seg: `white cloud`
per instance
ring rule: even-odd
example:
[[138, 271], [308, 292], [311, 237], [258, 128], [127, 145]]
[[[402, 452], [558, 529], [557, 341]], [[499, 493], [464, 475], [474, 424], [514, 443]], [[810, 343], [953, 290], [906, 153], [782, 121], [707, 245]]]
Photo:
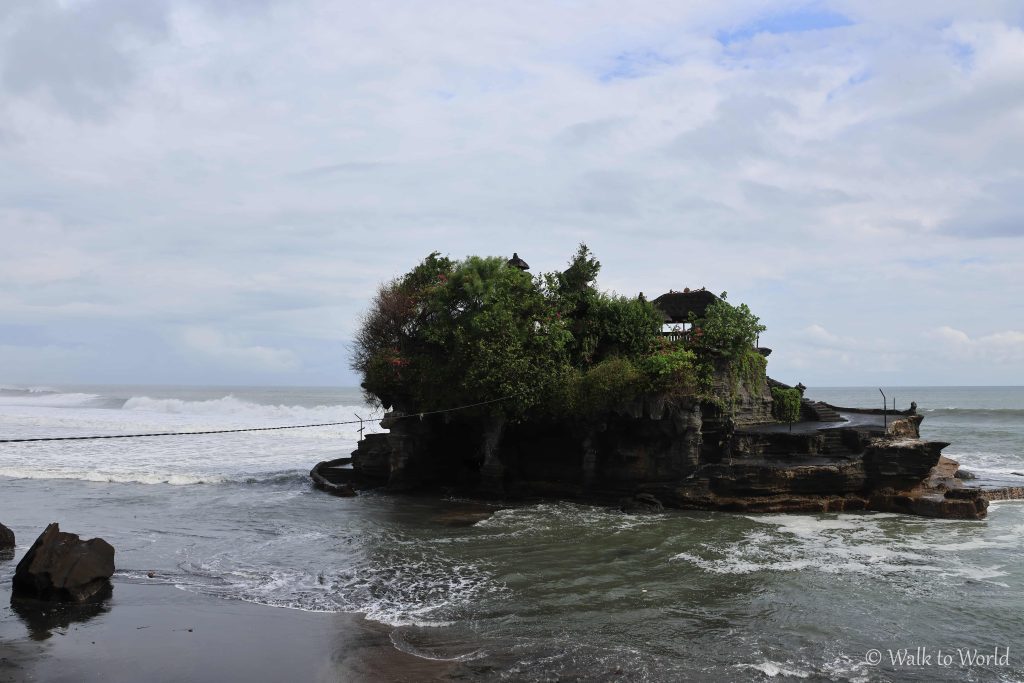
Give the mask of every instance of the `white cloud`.
[[247, 367], [255, 371], [283, 372], [297, 368], [298, 361], [291, 351], [255, 345], [245, 345], [237, 337], [227, 335], [214, 329], [198, 327], [191, 327], [182, 331], [181, 338], [187, 348], [214, 360], [221, 361], [230, 365]]
[[92, 119], [105, 117], [135, 77], [138, 65], [132, 53], [152, 39], [163, 37], [166, 31], [164, 3], [160, 0], [151, 0], [141, 3], [107, 0], [77, 3], [58, 3], [51, 0], [40, 0], [32, 3], [25, 3], [11, 11], [0, 51], [0, 80], [11, 93], [52, 102], [73, 117]]
[[831, 347], [842, 346], [849, 346], [851, 341], [845, 340], [830, 332], [818, 324], [814, 324], [807, 327], [804, 331], [809, 342]]
[[[982, 331], [1024, 296], [1024, 191], [1024, 43], [1017, 2], [823, 2], [814, 7], [849, 18], [851, 25], [833, 29], [785, 31], [762, 2], [619, 4], [444, 3], [430, 7], [397, 1], [344, 7], [325, 0], [247, 3], [206, 0], [53, 2], [45, 0], [0, 9], [0, 321], [77, 333], [85, 321], [118, 319], [139, 332], [186, 328], [208, 359], [280, 367], [282, 381], [311, 364], [324, 369], [323, 383], [352, 383], [341, 346], [374, 288], [435, 249], [453, 255], [519, 253], [539, 271], [560, 267], [583, 239], [605, 264], [601, 285], [627, 294], [703, 285], [750, 304], [768, 325], [773, 366], [854, 384], [882, 361], [897, 376], [941, 383], [950, 364], [919, 352], [920, 337], [958, 311], [957, 325]], [[981, 356], [963, 359], [965, 375], [977, 376]], [[114, 357], [123, 352], [115, 342], [92, 349]], [[724, 46], [715, 36], [739, 30], [743, 36]]]
[[933, 337], [943, 344], [947, 357], [956, 358], [964, 356], [974, 359], [1003, 364], [1016, 364], [1024, 362], [1024, 331], [1010, 330], [996, 332], [976, 337], [972, 337], [962, 330], [947, 326], [943, 326], [933, 331]]

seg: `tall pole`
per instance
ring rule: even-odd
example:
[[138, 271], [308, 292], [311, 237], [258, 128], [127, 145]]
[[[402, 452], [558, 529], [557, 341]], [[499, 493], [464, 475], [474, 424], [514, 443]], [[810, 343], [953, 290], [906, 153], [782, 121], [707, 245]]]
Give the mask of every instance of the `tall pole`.
[[888, 402], [886, 396], [880, 387], [879, 390], [883, 397], [883, 424], [887, 432], [887, 414]]

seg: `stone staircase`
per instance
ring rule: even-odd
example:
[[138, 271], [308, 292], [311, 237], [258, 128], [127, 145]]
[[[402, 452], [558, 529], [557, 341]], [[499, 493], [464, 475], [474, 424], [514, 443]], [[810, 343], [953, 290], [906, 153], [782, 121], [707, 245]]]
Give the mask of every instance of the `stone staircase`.
[[803, 418], [810, 421], [829, 422], [842, 422], [845, 420], [833, 408], [822, 402], [803, 398], [801, 401], [801, 413]]
[[311, 478], [315, 487], [336, 496], [349, 497], [355, 496], [356, 492], [351, 483], [355, 473], [349, 466], [352, 458], [340, 458], [334, 460], [321, 462], [314, 466], [310, 473]]
[[323, 479], [333, 484], [347, 484], [351, 482], [353, 477], [353, 470], [349, 466], [351, 462], [351, 458], [345, 458], [338, 461], [334, 461], [329, 465], [320, 468], [319, 472]]
[[[849, 444], [850, 442], [839, 429], [827, 429], [817, 432], [823, 437], [822, 448], [822, 453], [826, 455], [844, 457], [855, 455]], [[856, 442], [856, 437], [851, 441]]]

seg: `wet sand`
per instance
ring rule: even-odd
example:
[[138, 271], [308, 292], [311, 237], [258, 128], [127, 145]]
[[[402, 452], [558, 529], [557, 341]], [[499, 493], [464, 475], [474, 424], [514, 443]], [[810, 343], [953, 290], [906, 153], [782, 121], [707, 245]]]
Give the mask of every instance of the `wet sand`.
[[37, 604], [11, 603], [9, 585], [0, 587], [0, 682], [44, 681], [54, 683], [195, 681], [199, 682], [248, 681], [449, 681], [456, 665], [413, 656], [395, 648], [391, 638], [392, 628], [349, 614], [306, 612], [196, 595], [167, 585], [115, 582], [112, 596], [100, 606], [69, 609]]

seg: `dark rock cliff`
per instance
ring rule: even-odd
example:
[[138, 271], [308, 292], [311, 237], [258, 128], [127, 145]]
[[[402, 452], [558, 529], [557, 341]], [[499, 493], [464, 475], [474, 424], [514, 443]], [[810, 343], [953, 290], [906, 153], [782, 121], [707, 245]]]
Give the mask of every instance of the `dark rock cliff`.
[[[550, 496], [603, 503], [651, 498], [667, 507], [751, 511], [825, 511], [874, 510], [969, 519], [983, 518], [988, 504], [985, 497], [953, 476], [957, 464], [940, 456], [946, 444], [919, 439], [920, 415], [901, 415], [898, 419], [843, 409], [845, 423], [803, 422], [792, 428], [770, 422], [771, 401], [760, 388], [744, 388], [728, 413], [715, 404], [696, 400], [668, 401], [658, 396], [645, 396], [598, 417], [570, 420], [534, 420], [518, 423], [460, 419], [453, 415], [409, 416], [393, 410], [381, 424], [391, 431], [366, 437], [352, 455], [353, 476], [364, 486], [380, 485], [395, 490], [441, 488], [475, 495], [522, 498]], [[938, 476], [942, 459], [945, 475]]]

